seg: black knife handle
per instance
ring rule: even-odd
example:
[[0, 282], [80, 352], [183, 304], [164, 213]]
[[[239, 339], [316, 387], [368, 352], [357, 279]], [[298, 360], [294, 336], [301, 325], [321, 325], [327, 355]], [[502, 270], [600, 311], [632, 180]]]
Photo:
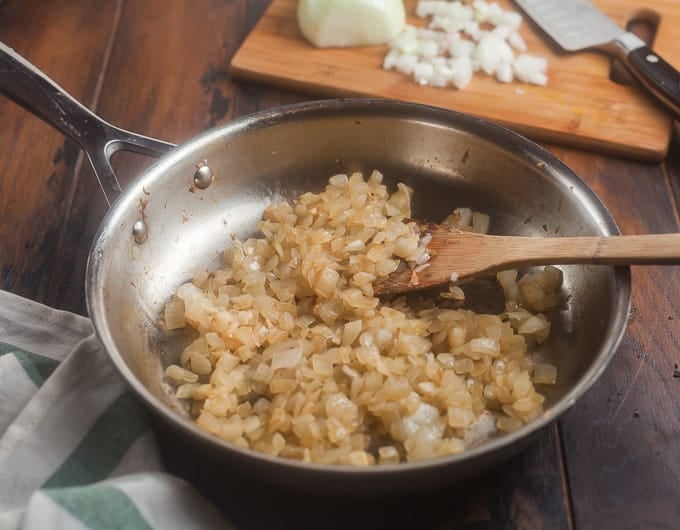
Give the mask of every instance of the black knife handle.
[[626, 65], [633, 75], [660, 101], [675, 113], [676, 118], [680, 118], [680, 73], [672, 66], [647, 46], [642, 46], [629, 52], [625, 58]]

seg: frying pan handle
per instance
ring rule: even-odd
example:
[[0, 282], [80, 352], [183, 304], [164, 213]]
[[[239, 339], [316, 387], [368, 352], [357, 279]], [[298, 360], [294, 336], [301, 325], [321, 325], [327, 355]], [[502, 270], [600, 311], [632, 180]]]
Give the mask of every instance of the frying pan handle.
[[6, 45], [0, 42], [0, 92], [46, 122], [79, 145], [86, 153], [110, 206], [121, 191], [120, 185], [111, 165], [110, 160], [113, 154], [120, 150], [126, 150], [152, 156], [159, 156], [173, 149], [176, 145], [120, 129], [103, 120], [76, 100], [50, 78]]

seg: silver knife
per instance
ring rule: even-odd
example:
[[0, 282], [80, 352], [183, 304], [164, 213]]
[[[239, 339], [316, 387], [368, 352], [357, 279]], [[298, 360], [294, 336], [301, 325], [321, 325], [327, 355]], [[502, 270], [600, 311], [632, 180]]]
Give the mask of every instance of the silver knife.
[[635, 77], [663, 104], [680, 118], [680, 73], [650, 48], [639, 37], [621, 28], [588, 0], [515, 0], [521, 9], [564, 50], [573, 51], [594, 48], [618, 57]]

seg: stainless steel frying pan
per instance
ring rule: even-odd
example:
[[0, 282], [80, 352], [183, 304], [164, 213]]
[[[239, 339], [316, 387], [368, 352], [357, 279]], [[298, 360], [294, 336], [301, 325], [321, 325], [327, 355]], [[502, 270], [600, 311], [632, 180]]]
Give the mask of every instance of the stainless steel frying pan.
[[[250, 115], [204, 133], [178, 147], [118, 129], [98, 118], [9, 48], [0, 43], [0, 91], [78, 143], [87, 153], [112, 207], [98, 230], [89, 258], [85, 290], [90, 315], [100, 339], [120, 373], [173, 435], [187, 441], [187, 458], [198, 458], [230, 476], [241, 472], [251, 478], [321, 493], [334, 491], [373, 492], [404, 491], [459, 480], [489, 468], [525, 447], [534, 434], [574, 404], [604, 371], [624, 333], [630, 301], [630, 269], [589, 266], [564, 266], [565, 287], [570, 295], [567, 305], [552, 315], [553, 332], [542, 353], [559, 368], [559, 382], [548, 394], [546, 415], [519, 430], [459, 455], [413, 463], [359, 469], [292, 462], [237, 448], [196, 428], [163, 379], [163, 367], [178, 358], [185, 335], [163, 331], [158, 322], [165, 304], [178, 286], [191, 278], [195, 269], [217, 266], [233, 235], [250, 237], [266, 204], [308, 190], [319, 191], [333, 173], [381, 169], [388, 183], [403, 181], [416, 189], [414, 216], [438, 221], [455, 206], [469, 206], [491, 214], [493, 233], [528, 235], [560, 234], [565, 236], [618, 234], [618, 228], [599, 199], [570, 169], [535, 143], [496, 125], [467, 115], [419, 105], [367, 99], [330, 100], [276, 108]], [[165, 154], [121, 193], [108, 159], [120, 148], [154, 155]]]

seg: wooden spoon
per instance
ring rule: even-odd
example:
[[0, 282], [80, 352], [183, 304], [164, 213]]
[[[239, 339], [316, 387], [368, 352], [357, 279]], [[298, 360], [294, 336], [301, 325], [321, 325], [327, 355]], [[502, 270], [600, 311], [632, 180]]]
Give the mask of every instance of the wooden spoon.
[[424, 289], [449, 282], [454, 278], [458, 280], [509, 269], [541, 265], [580, 264], [628, 265], [637, 264], [680, 264], [680, 234], [666, 234], [598, 237], [557, 237], [553, 238], [485, 235], [457, 230], [432, 223], [420, 223], [421, 234], [430, 233], [432, 238], [427, 247], [431, 256], [427, 267], [417, 272], [410, 269], [398, 270], [375, 284], [374, 291], [376, 295], [395, 294]]

